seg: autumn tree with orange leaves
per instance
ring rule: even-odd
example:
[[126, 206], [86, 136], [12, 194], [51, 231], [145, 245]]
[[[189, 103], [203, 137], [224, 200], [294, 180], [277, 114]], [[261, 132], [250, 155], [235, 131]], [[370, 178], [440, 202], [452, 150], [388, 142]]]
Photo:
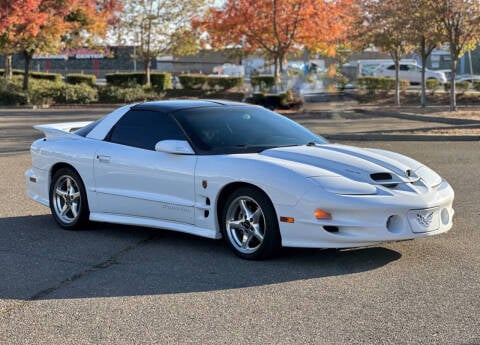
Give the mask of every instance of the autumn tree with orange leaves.
[[91, 43], [94, 38], [105, 34], [108, 25], [115, 21], [115, 14], [119, 7], [118, 0], [11, 0], [0, 2], [0, 48], [8, 55], [18, 52], [22, 53], [25, 60], [25, 69], [23, 87], [24, 91], [28, 89], [29, 71], [31, 61], [35, 53], [57, 52], [65, 47], [82, 45]]
[[334, 0], [330, 1], [306, 0], [270, 0], [266, 1], [246, 0], [227, 0], [221, 8], [210, 8], [202, 18], [196, 18], [192, 25], [207, 35], [209, 44], [215, 48], [240, 47], [246, 52], [262, 52], [272, 60], [275, 66], [274, 71], [275, 80], [278, 83], [284, 60], [288, 53], [303, 46], [310, 48], [316, 48], [321, 45], [332, 47], [345, 36], [350, 22], [349, 17], [351, 0]]

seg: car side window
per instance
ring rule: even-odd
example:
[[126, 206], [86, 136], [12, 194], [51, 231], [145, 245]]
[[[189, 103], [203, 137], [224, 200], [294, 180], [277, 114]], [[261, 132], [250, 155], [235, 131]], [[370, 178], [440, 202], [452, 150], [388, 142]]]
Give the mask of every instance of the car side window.
[[391, 70], [395, 70], [395, 65], [391, 65], [386, 69]]
[[408, 65], [401, 64], [400, 66], [400, 70], [403, 71], [408, 71], [409, 69]]
[[174, 120], [167, 114], [159, 112], [147, 110], [138, 110], [132, 109], [123, 116], [111, 130], [106, 140], [115, 143], [150, 150], [154, 150], [157, 142], [163, 140], [186, 140], [185, 136]]

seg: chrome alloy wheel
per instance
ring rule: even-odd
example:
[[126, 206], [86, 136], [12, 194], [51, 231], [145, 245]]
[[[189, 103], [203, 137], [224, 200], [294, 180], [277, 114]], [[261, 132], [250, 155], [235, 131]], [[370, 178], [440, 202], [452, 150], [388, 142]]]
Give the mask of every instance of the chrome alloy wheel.
[[264, 214], [258, 203], [253, 199], [247, 196], [239, 196], [230, 203], [226, 213], [226, 233], [231, 244], [240, 252], [246, 254], [251, 254], [258, 250], [261, 246], [264, 240], [266, 226]]
[[53, 207], [56, 214], [59, 219], [66, 224], [70, 224], [76, 221], [79, 216], [80, 209], [82, 200], [79, 186], [75, 180], [69, 175], [63, 175], [56, 180], [53, 191]]

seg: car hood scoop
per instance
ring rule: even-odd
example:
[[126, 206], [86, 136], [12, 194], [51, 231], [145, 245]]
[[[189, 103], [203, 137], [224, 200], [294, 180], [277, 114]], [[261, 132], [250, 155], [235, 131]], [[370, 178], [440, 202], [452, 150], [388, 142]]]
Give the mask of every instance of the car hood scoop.
[[365, 149], [334, 144], [322, 144], [313, 146], [297, 146], [276, 148], [263, 151], [261, 155], [266, 156], [319, 168], [318, 176], [324, 175], [325, 171], [343, 176], [356, 181], [386, 185], [391, 185], [400, 183], [413, 182], [418, 179], [413, 172], [422, 165], [418, 162], [402, 155], [386, 151], [373, 149]]

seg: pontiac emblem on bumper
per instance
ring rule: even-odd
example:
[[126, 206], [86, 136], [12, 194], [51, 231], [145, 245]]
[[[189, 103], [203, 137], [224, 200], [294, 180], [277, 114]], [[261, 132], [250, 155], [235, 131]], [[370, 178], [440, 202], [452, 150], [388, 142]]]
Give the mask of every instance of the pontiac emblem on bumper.
[[421, 214], [417, 213], [416, 216], [418, 223], [427, 228], [429, 227], [433, 219], [434, 212], [432, 212], [425, 216], [424, 216]]

